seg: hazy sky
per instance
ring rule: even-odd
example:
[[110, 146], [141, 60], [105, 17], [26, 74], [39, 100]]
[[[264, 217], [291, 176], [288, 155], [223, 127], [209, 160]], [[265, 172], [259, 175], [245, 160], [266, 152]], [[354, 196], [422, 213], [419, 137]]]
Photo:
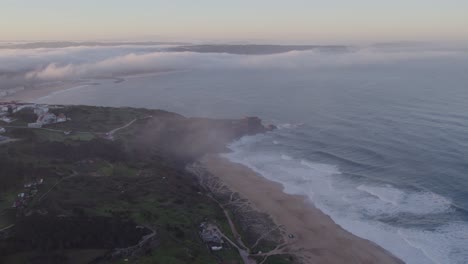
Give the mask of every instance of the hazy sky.
[[0, 0], [0, 40], [8, 41], [17, 40], [180, 40], [189, 41], [199, 40], [236, 41], [265, 41], [289, 43], [320, 43], [402, 41], [468, 41], [468, 0], [298, 0], [122, 0]]

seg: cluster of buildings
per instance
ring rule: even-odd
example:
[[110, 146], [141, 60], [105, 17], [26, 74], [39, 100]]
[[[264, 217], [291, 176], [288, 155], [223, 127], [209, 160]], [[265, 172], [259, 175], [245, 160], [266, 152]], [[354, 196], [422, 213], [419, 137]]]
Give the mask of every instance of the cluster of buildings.
[[36, 122], [34, 123], [30, 123], [29, 122], [28, 127], [37, 128], [39, 128], [45, 125], [53, 124], [58, 123], [65, 122], [68, 120], [66, 116], [62, 113], [59, 114], [59, 115], [49, 112], [49, 106], [45, 105], [38, 105], [34, 108], [34, 112], [37, 116], [38, 117]]
[[17, 198], [14, 202], [12, 206], [14, 208], [22, 209], [27, 206], [27, 205], [32, 198], [37, 194], [38, 190], [38, 186], [42, 185], [44, 181], [43, 179], [40, 179], [24, 184], [24, 192], [18, 193]]
[[[15, 104], [9, 103], [0, 103], [0, 121], [2, 121], [6, 123], [10, 123], [14, 121], [13, 119], [8, 116], [11, 114], [15, 112], [12, 110], [16, 108]], [[12, 107], [15, 106], [15, 108]]]
[[203, 222], [200, 224], [200, 228], [199, 232], [200, 236], [203, 241], [208, 247], [210, 250], [214, 251], [218, 251], [223, 249], [223, 246], [224, 242], [222, 238], [222, 234], [216, 225], [207, 222]]
[[11, 118], [11, 114], [13, 114], [23, 109], [28, 108], [32, 109], [37, 116], [36, 122], [28, 124], [28, 127], [35, 128], [39, 128], [45, 125], [64, 122], [68, 120], [66, 116], [62, 113], [57, 115], [49, 111], [50, 107], [48, 105], [36, 104], [21, 103], [11, 102], [7, 102], [3, 103], [0, 103], [0, 120], [6, 123], [10, 123], [16, 120]]

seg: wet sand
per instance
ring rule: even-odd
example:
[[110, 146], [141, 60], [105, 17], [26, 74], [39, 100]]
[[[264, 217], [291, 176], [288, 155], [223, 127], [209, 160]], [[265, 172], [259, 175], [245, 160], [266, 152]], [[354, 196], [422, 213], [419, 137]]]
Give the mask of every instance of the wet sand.
[[[333, 220], [318, 209], [303, 196], [284, 194], [282, 185], [268, 180], [243, 165], [230, 162], [226, 159], [215, 155], [211, 155], [203, 158], [201, 162], [206, 169], [221, 180], [232, 191], [237, 192], [244, 198], [248, 199], [256, 209], [270, 215], [277, 225], [283, 226], [285, 231], [283, 237], [287, 244], [284, 250], [297, 256], [305, 263], [357, 263], [368, 264], [373, 263], [386, 264], [403, 262], [385, 250], [374, 243], [351, 234], [333, 222]], [[290, 238], [291, 233], [294, 237]]]

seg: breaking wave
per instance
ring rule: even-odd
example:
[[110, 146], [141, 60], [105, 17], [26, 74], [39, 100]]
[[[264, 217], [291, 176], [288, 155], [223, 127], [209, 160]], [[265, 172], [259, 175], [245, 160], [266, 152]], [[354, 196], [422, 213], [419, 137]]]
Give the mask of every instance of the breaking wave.
[[[275, 140], [262, 136], [245, 137], [229, 146], [232, 152], [223, 155], [230, 160], [245, 165], [268, 179], [283, 184], [285, 193], [305, 195], [320, 209], [331, 217], [339, 225], [356, 235], [373, 241], [391, 252], [409, 264], [427, 264], [464, 263], [468, 256], [465, 250], [465, 240], [468, 235], [468, 226], [466, 222], [442, 221], [430, 221], [424, 219], [437, 219], [455, 211], [450, 199], [429, 191], [398, 187], [390, 184], [364, 179], [354, 179], [343, 174], [337, 166], [318, 162], [314, 162], [305, 158], [288, 154], [287, 148], [273, 144]], [[274, 148], [284, 148], [279, 152], [265, 147], [266, 141]], [[427, 226], [417, 224], [428, 222]]]

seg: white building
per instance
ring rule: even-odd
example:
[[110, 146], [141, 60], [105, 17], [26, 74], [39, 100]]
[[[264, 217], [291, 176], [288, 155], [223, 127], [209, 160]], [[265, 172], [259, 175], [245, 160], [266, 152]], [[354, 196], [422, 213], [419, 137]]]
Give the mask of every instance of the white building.
[[211, 250], [216, 251], [222, 250], [224, 248], [221, 246], [211, 246]]
[[58, 123], [62, 122], [66, 122], [67, 120], [67, 116], [66, 118], [65, 114], [61, 113], [57, 116], [57, 118], [56, 122]]
[[57, 121], [57, 116], [55, 114], [51, 113], [46, 113], [46, 114], [39, 116], [37, 121], [35, 122], [38, 123], [39, 123], [43, 125], [56, 123]]
[[6, 132], [5, 128], [1, 127], [0, 128], [0, 133], [5, 133]]
[[41, 106], [36, 106], [35, 110], [34, 108], [34, 113], [39, 116], [43, 115], [47, 113], [48, 113], [49, 109], [50, 108], [46, 105], [39, 105]]

